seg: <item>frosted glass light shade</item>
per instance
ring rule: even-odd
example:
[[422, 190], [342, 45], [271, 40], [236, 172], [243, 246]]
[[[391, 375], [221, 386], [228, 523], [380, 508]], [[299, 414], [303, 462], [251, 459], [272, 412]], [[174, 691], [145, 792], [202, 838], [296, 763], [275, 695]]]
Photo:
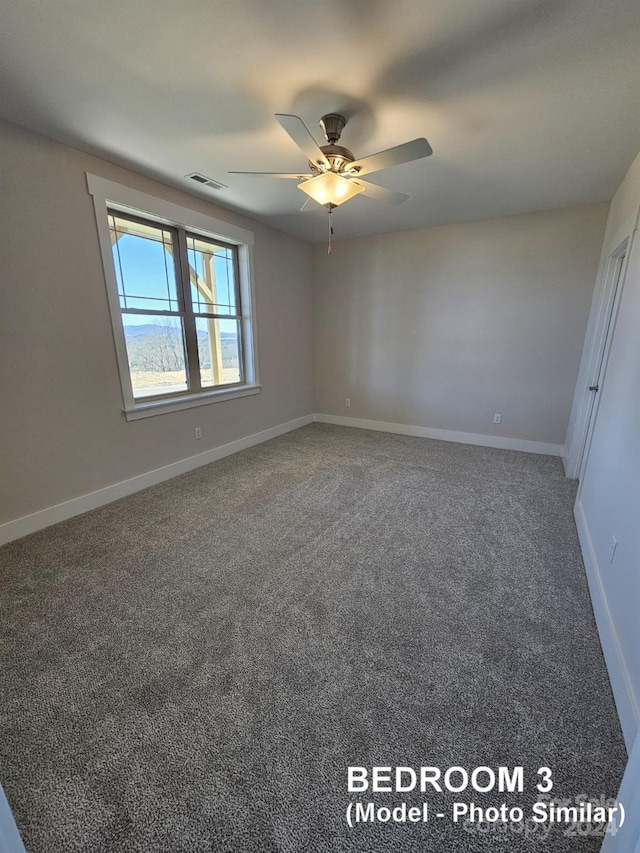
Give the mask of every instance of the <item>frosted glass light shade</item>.
[[353, 181], [344, 178], [332, 172], [327, 172], [302, 182], [298, 187], [321, 205], [331, 204], [337, 206], [352, 198], [359, 193], [364, 191], [364, 187], [359, 185]]

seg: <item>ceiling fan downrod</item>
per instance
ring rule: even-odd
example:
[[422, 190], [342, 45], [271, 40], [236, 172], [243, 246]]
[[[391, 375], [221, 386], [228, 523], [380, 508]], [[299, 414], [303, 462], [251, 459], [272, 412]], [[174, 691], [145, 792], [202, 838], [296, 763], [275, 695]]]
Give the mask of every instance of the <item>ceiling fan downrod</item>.
[[335, 144], [340, 138], [342, 132], [346, 124], [346, 120], [342, 115], [336, 114], [325, 114], [320, 120], [319, 124], [322, 129], [326, 139], [329, 144]]

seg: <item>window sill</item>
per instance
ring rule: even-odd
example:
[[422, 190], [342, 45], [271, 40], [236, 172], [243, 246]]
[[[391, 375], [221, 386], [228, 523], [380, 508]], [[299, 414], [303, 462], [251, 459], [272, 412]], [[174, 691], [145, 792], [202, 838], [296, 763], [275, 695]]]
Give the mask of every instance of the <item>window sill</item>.
[[158, 415], [165, 414], [227, 400], [253, 395], [259, 393], [262, 385], [247, 385], [226, 389], [219, 389], [194, 395], [137, 403], [134, 408], [124, 410], [126, 420], [131, 421]]

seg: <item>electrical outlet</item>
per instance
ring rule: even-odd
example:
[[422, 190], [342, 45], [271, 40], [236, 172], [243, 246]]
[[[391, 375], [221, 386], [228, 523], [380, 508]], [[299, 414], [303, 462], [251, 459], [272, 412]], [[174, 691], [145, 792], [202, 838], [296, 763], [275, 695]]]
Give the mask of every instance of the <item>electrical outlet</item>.
[[613, 535], [612, 538], [609, 550], [609, 557], [610, 563], [613, 563], [618, 542]]
[[347, 408], [351, 406], [351, 402], [350, 398], [345, 398], [344, 404]]
[[195, 427], [195, 439], [201, 439], [202, 435], [201, 427]]
[[493, 417], [493, 423], [496, 424], [500, 424], [502, 419], [502, 414], [499, 413], [495, 413]]

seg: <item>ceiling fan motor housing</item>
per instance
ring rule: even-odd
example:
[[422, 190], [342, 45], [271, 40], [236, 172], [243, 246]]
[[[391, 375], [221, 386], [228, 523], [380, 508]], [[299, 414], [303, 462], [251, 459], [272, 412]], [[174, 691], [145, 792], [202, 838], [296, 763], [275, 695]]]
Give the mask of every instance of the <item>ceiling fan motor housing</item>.
[[[347, 167], [355, 158], [352, 152], [345, 147], [333, 144], [329, 144], [321, 147], [322, 151], [329, 162], [331, 167], [331, 171], [338, 173], [344, 172]], [[319, 174], [324, 171], [310, 164], [313, 171]]]

